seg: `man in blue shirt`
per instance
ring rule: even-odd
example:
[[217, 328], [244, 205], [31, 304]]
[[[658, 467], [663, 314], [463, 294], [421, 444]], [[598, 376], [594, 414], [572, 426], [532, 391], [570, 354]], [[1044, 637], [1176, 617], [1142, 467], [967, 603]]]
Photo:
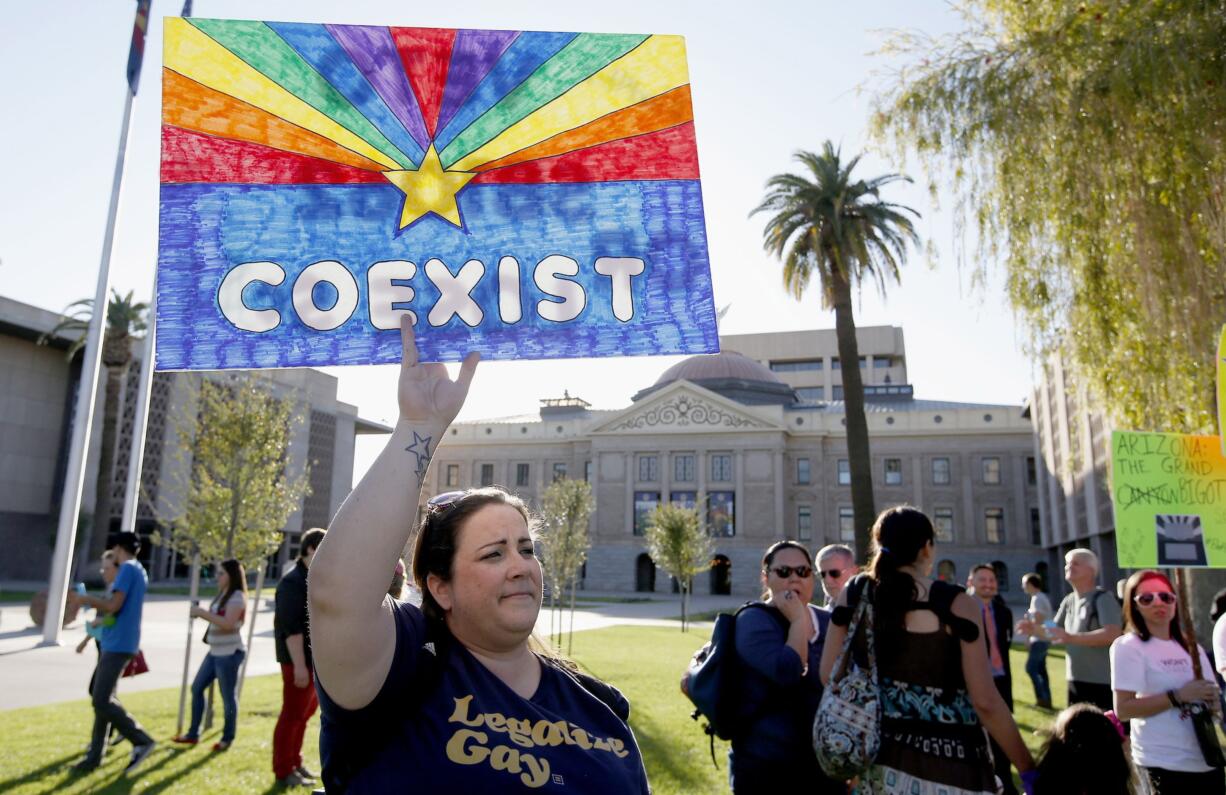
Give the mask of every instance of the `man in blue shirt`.
[[139, 650], [141, 617], [148, 578], [143, 567], [136, 559], [141, 544], [136, 533], [122, 532], [114, 537], [111, 549], [119, 566], [109, 597], [70, 594], [69, 598], [79, 606], [93, 607], [101, 613], [114, 616], [114, 622], [101, 639], [101, 652], [96, 670], [92, 701], [95, 716], [90, 748], [85, 759], [75, 765], [73, 769], [79, 772], [89, 772], [100, 765], [110, 725], [131, 742], [133, 749], [125, 773], [132, 772], [154, 749], [155, 742], [126, 711], [115, 695], [117, 683], [128, 663]]

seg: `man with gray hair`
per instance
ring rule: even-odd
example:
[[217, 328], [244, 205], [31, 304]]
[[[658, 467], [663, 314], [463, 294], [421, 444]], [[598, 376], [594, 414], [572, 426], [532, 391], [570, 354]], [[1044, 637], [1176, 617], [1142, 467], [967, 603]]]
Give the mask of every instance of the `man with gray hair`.
[[[1100, 561], [1090, 549], [1076, 548], [1066, 554], [1065, 578], [1074, 590], [1062, 600], [1052, 622], [1046, 625], [1048, 635], [1053, 642], [1064, 644], [1066, 652], [1066, 669], [1069, 705], [1080, 702], [1092, 703], [1105, 711], [1113, 708], [1113, 694], [1111, 688], [1109, 646], [1121, 633], [1122, 619], [1120, 605], [1112, 595], [1097, 585]], [[1029, 635], [1041, 631], [1031, 621], [1022, 621], [1018, 628]]]
[[859, 571], [855, 564], [854, 551], [844, 544], [831, 544], [820, 549], [815, 556], [818, 577], [826, 597], [826, 607], [832, 607], [837, 600], [847, 581]]

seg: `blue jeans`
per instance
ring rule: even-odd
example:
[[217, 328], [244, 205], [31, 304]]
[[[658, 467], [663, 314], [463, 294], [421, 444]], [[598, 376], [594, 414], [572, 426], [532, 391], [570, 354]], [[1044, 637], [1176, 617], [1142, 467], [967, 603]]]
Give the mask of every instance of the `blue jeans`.
[[1046, 666], [1046, 658], [1050, 643], [1045, 641], [1035, 641], [1030, 644], [1025, 669], [1032, 682], [1037, 702], [1050, 705], [1051, 701], [1050, 682]]
[[218, 681], [223, 705], [224, 723], [221, 742], [232, 743], [236, 734], [237, 704], [236, 689], [238, 673], [246, 652], [241, 649], [228, 656], [215, 656], [211, 654], [206, 656], [192, 684], [192, 700], [191, 723], [187, 736], [198, 739], [205, 703], [205, 695], [214, 678]]

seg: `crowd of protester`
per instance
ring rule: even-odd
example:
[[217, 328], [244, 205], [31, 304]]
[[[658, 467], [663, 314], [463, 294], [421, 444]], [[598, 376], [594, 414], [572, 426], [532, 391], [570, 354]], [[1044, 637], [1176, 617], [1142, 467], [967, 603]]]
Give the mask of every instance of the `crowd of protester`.
[[[1043, 795], [1226, 795], [1225, 763], [1215, 730], [1222, 717], [1221, 670], [1226, 670], [1226, 589], [1213, 600], [1212, 657], [1189, 639], [1174, 583], [1159, 570], [1137, 571], [1114, 594], [1101, 587], [1099, 558], [1087, 548], [1066, 553], [1064, 576], [1070, 591], [1053, 611], [1049, 584], [1032, 572], [1021, 578], [1027, 606], [1016, 622], [992, 564], [974, 566], [964, 587], [932, 576], [938, 543], [931, 519], [915, 507], [899, 506], [882, 511], [872, 528], [871, 557], [861, 569], [851, 548], [833, 544], [811, 553], [801, 542], [782, 540], [765, 549], [761, 564], [762, 598], [739, 611], [726, 659], [738, 661], [727, 781], [734, 794], [797, 788], [806, 792], [875, 795], [985, 795], [1023, 791]], [[542, 569], [536, 554], [537, 521], [521, 499], [497, 487], [450, 492], [427, 499], [421, 522], [413, 526], [432, 452], [464, 402], [477, 361], [468, 358], [454, 381], [440, 364], [418, 364], [412, 329], [405, 324], [398, 396], [400, 415], [390, 441], [325, 531], [304, 533], [299, 556], [277, 585], [274, 633], [282, 680], [282, 706], [272, 741], [272, 773], [282, 787], [314, 786], [318, 777], [304, 766], [301, 750], [309, 719], [321, 709], [322, 792], [492, 792], [650, 793], [648, 777], [630, 721], [631, 704], [615, 687], [580, 670], [533, 635], [542, 602]], [[106, 595], [70, 597], [99, 613], [88, 629], [100, 652], [90, 687], [95, 716], [89, 748], [77, 770], [97, 768], [111, 728], [132, 744], [129, 770], [146, 758], [156, 743], [115, 698], [116, 681], [138, 652], [146, 578], [134, 534], [121, 534], [103, 561]], [[206, 622], [209, 651], [193, 682], [190, 728], [173, 742], [197, 744], [206, 689], [219, 682], [225, 725], [214, 752], [228, 749], [237, 734], [236, 676], [246, 652], [240, 631], [248, 609], [245, 571], [230, 559], [219, 565], [216, 598], [190, 613]], [[1036, 707], [1051, 718], [1041, 748], [1033, 757], [1015, 720], [1011, 649], [1021, 644]], [[1047, 660], [1051, 648], [1064, 649], [1067, 693], [1053, 694]], [[847, 712], [849, 670], [870, 684], [858, 694], [871, 709]], [[831, 726], [846, 728], [862, 745], [830, 742]], [[411, 564], [400, 557], [412, 542]]]

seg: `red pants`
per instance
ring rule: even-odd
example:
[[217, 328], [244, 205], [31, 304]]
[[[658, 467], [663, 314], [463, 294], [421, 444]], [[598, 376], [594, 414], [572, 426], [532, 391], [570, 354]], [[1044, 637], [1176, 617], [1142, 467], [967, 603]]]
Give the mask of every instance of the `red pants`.
[[273, 770], [277, 779], [284, 778], [302, 765], [301, 749], [305, 732], [308, 722], [318, 708], [318, 700], [314, 685], [313, 671], [308, 668], [309, 680], [305, 689], [294, 686], [293, 664], [281, 664], [283, 687], [283, 705], [274, 731], [273, 744]]

